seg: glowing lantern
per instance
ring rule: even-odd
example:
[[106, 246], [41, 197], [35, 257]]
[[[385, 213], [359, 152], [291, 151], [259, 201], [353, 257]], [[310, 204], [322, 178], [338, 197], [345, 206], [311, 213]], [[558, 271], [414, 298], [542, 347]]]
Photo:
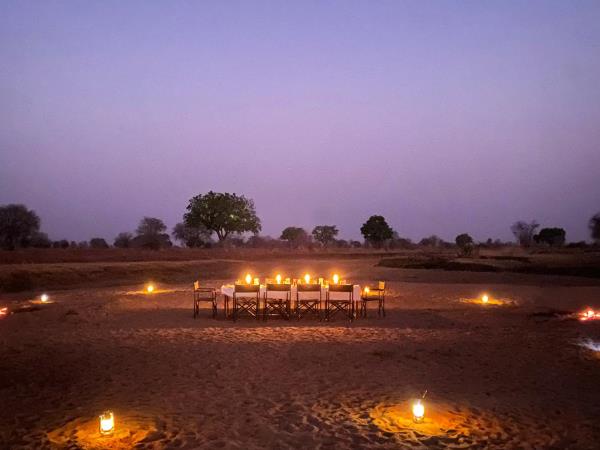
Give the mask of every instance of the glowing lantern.
[[418, 399], [412, 406], [413, 420], [415, 423], [419, 423], [423, 422], [425, 410], [424, 405], [421, 400], [422, 399]]
[[334, 284], [338, 284], [339, 282], [339, 276], [338, 274], [334, 274], [332, 278]]
[[591, 309], [590, 309], [586, 311], [586, 316], [589, 318], [593, 318], [594, 316], [595, 315], [593, 310]]
[[305, 274], [304, 279], [305, 283], [308, 284], [310, 283], [310, 278], [311, 278], [309, 274], [307, 274], [309, 273]]
[[321, 285], [325, 284], [324, 283], [324, 279], [321, 277], [318, 278], [318, 283]]
[[113, 433], [115, 426], [114, 419], [114, 415], [112, 411], [106, 411], [99, 416], [99, 429], [101, 435], [109, 435]]
[[277, 284], [281, 284], [281, 282], [282, 278], [280, 274], [277, 274], [276, 277], [276, 282]]
[[488, 295], [486, 294], [485, 293], [482, 297], [482, 302], [484, 303], [488, 303], [489, 299]]
[[8, 308], [6, 307], [2, 307], [4, 308], [0, 308], [0, 317], [4, 317], [4, 316], [8, 315]]
[[369, 293], [370, 292], [370, 288], [369, 287], [365, 287], [364, 289], [364, 293], [366, 297]]
[[150, 294], [154, 292], [155, 288], [153, 284], [149, 284], [148, 286], [147, 284], [146, 290], [148, 294]]
[[258, 277], [255, 277], [253, 281], [254, 283], [254, 285], [259, 285], [260, 283], [260, 281]]
[[49, 298], [49, 296], [45, 293], [40, 296], [40, 299], [43, 304], [44, 303], [48, 302]]
[[245, 280], [246, 284], [251, 284], [253, 280], [252, 281], [252, 277], [249, 273], [245, 276]]

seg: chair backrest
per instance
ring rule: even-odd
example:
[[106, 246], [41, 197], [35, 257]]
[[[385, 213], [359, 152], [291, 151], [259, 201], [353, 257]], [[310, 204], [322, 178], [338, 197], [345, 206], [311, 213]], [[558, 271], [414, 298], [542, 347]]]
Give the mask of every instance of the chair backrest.
[[355, 287], [351, 284], [330, 284], [329, 287], [329, 291], [332, 292], [353, 292], [353, 287]]
[[194, 284], [194, 290], [198, 290], [200, 288], [200, 284], [199, 281], [195, 280], [193, 286]]
[[234, 292], [239, 293], [259, 293], [260, 291], [260, 285], [248, 284], [235, 284], [234, 288]]
[[266, 286], [266, 291], [275, 291], [284, 292], [291, 291], [291, 284], [276, 284], [268, 283]]
[[385, 290], [385, 283], [386, 285], [385, 281], [378, 281], [378, 289], [381, 290]]
[[309, 292], [320, 291], [321, 289], [321, 285], [317, 283], [311, 283], [307, 284], [301, 283], [297, 285], [297, 291], [300, 292]]

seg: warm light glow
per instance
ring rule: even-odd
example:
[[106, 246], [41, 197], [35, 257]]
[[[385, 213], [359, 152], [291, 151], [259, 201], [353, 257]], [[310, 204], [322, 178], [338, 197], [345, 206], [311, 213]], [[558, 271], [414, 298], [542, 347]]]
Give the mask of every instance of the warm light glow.
[[600, 319], [600, 311], [596, 311], [591, 308], [589, 308], [579, 314], [579, 317], [581, 321], [585, 321], [595, 319]]
[[419, 399], [413, 404], [412, 409], [413, 415], [413, 419], [415, 423], [419, 423], [423, 421], [425, 409], [423, 404], [421, 400]]
[[277, 274], [276, 277], [276, 282], [277, 284], [281, 284], [281, 282], [282, 278], [280, 274]]
[[252, 282], [252, 278], [251, 274], [248, 273], [245, 277], [245, 280], [246, 284], [251, 284]]
[[364, 293], [365, 295], [369, 294], [370, 290], [369, 287], [365, 287], [364, 289]]
[[588, 318], [591, 318], [595, 316], [593, 315], [595, 315], [593, 310], [592, 309], [588, 309], [590, 310], [587, 310], [586, 314]]
[[6, 307], [2, 307], [4, 308], [0, 308], [0, 317], [8, 315], [8, 308]]
[[146, 288], [147, 293], [153, 293], [155, 289], [154, 285], [153, 284], [149, 284]]
[[254, 281], [254, 285], [259, 285], [260, 283], [260, 281], [258, 277], [255, 277], [253, 281]]
[[338, 284], [339, 282], [339, 276], [338, 274], [334, 274], [332, 278], [334, 284]]
[[310, 275], [307, 273], [306, 275], [305, 273], [304, 280], [306, 284], [309, 284], [310, 283], [310, 279], [311, 279]]
[[45, 294], [42, 294], [40, 298], [41, 302], [45, 303], [46, 302], [49, 300], [49, 296], [48, 295], [44, 293]]
[[484, 303], [488, 303], [489, 299], [488, 295], [486, 294], [485, 293], [482, 297], [482, 302]]
[[107, 411], [99, 416], [99, 427], [101, 435], [108, 435], [113, 433], [115, 428], [114, 419], [114, 415], [112, 411]]

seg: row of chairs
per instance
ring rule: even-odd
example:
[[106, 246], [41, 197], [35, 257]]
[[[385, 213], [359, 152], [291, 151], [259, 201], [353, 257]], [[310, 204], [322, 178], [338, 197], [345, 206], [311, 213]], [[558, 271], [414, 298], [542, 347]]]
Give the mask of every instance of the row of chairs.
[[[354, 299], [354, 288], [352, 284], [330, 284], [324, 300], [320, 284], [297, 284], [296, 299], [292, 299], [291, 284], [282, 284], [266, 283], [264, 297], [261, 300], [260, 285], [236, 284], [234, 288], [231, 308], [227, 296], [224, 300], [225, 317], [231, 317], [234, 321], [244, 315], [256, 318], [280, 317], [286, 319], [294, 317], [298, 319], [307, 316], [312, 316], [329, 320], [338, 313], [344, 315], [351, 321], [358, 317], [367, 317], [367, 305], [371, 302], [377, 303], [377, 315], [385, 317], [385, 282], [380, 280], [376, 286], [368, 287], [361, 292], [360, 299]], [[209, 302], [212, 310], [212, 317], [216, 319], [218, 310], [217, 305], [218, 295], [216, 289], [208, 287], [202, 287], [199, 281], [194, 281], [194, 319], [198, 316], [201, 302]], [[336, 293], [336, 298], [331, 298], [331, 293]]]

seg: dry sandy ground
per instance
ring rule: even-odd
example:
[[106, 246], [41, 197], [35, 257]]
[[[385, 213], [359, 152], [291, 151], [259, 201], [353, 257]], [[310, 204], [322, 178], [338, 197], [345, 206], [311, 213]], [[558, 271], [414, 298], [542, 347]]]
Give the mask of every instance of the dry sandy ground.
[[[430, 272], [431, 282], [390, 281], [387, 319], [373, 317], [350, 324], [340, 318], [330, 324], [313, 320], [256, 322], [248, 319], [236, 323], [208, 318], [208, 309], [197, 321], [192, 318], [191, 294], [187, 286], [160, 286], [165, 291], [154, 295], [130, 294], [140, 286], [51, 292], [54, 304], [41, 305], [40, 311], [16, 313], [0, 319], [0, 448], [110, 448], [240, 448], [503, 448], [598, 448], [600, 440], [600, 358], [576, 344], [583, 338], [600, 339], [600, 323], [583, 323], [534, 314], [552, 308], [575, 311], [586, 305], [600, 306], [600, 286], [566, 281], [513, 284], [504, 276], [494, 285], [488, 275], [487, 284], [447, 282], [451, 275]], [[346, 262], [338, 264], [346, 276], [361, 283], [384, 275], [393, 280], [397, 270], [372, 268], [372, 263]], [[112, 438], [98, 438], [97, 415], [108, 407], [116, 413], [117, 431]], [[475, 297], [484, 291], [518, 302], [518, 306], [485, 306], [460, 302], [461, 298]], [[409, 401], [426, 389], [426, 422], [418, 425], [411, 423]], [[13, 308], [28, 295], [3, 295], [0, 302]], [[267, 262], [256, 265], [259, 271], [268, 266]], [[218, 285], [225, 280], [211, 280], [210, 284]]]

